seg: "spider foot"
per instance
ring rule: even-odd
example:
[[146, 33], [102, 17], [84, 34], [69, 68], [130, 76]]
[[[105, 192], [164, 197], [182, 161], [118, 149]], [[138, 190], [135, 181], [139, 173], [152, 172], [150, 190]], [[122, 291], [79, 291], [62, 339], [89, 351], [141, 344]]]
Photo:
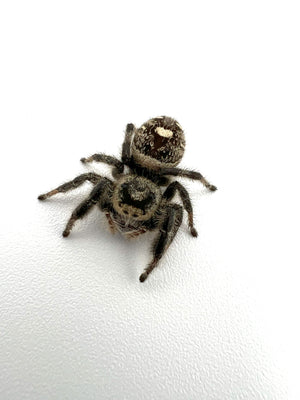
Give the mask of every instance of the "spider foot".
[[198, 235], [198, 233], [196, 229], [194, 228], [196, 227], [191, 227], [190, 230], [191, 234], [193, 237], [197, 237]]
[[63, 237], [68, 237], [70, 233], [70, 231], [66, 230], [64, 230], [62, 234]]
[[142, 273], [139, 278], [140, 282], [144, 282], [147, 278], [148, 277], [148, 273], [146, 271]]
[[211, 191], [216, 191], [217, 189], [217, 187], [213, 185], [210, 185], [206, 187]]
[[39, 195], [38, 198], [40, 200], [44, 200], [60, 192], [57, 190], [59, 189], [55, 189], [47, 193]]

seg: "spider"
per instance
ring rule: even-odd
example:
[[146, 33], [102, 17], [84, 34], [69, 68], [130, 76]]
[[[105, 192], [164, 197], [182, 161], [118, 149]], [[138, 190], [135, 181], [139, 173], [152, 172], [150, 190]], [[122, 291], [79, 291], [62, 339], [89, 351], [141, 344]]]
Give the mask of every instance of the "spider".
[[[140, 282], [144, 282], [152, 271], [158, 264], [161, 258], [173, 240], [182, 222], [183, 216], [183, 209], [187, 210], [189, 228], [192, 236], [196, 237], [197, 233], [193, 221], [193, 210], [189, 195], [186, 189], [177, 181], [170, 182], [167, 176], [177, 176], [200, 180], [211, 192], [217, 189], [212, 185], [198, 172], [175, 168], [183, 157], [185, 142], [183, 130], [177, 121], [169, 117], [157, 117], [148, 121], [137, 130], [133, 124], [127, 124], [122, 150], [121, 161], [114, 157], [100, 153], [80, 160], [84, 163], [94, 161], [103, 162], [114, 167], [112, 173], [114, 181], [93, 172], [82, 174], [70, 181], [61, 185], [47, 193], [38, 196], [38, 200], [44, 200], [59, 193], [63, 193], [76, 188], [88, 180], [94, 186], [88, 197], [78, 205], [72, 213], [63, 233], [64, 237], [68, 237], [76, 221], [82, 218], [96, 205], [104, 212], [111, 232], [114, 233], [118, 231], [127, 238], [133, 238], [148, 231], [159, 231], [152, 245], [152, 260], [140, 276]], [[177, 190], [184, 206], [171, 202]], [[129, 172], [124, 174], [124, 166], [129, 167]], [[167, 186], [165, 190], [161, 190], [161, 186]]]

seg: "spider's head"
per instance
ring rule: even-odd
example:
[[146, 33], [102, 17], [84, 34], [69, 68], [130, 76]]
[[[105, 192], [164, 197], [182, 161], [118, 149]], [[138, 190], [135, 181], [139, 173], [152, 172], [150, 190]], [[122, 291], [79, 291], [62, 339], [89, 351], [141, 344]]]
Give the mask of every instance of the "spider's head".
[[181, 160], [183, 156], [185, 147], [185, 139], [183, 130], [177, 121], [169, 117], [163, 116], [151, 119], [144, 123], [136, 132], [133, 139], [132, 148], [132, 154], [135, 161], [139, 164], [154, 170], [164, 167], [175, 167]]
[[140, 221], [148, 220], [155, 213], [161, 199], [161, 193], [158, 187], [151, 181], [143, 177], [130, 175], [127, 175], [118, 182], [114, 191], [113, 198], [113, 206], [116, 211], [127, 219], [139, 220]]

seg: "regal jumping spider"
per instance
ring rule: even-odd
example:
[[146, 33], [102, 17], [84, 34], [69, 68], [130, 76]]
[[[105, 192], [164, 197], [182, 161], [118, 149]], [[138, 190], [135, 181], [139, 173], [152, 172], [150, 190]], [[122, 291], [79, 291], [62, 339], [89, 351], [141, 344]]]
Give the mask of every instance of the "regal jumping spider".
[[[216, 187], [212, 185], [198, 172], [176, 168], [183, 156], [185, 145], [184, 133], [178, 122], [171, 118], [163, 116], [151, 119], [137, 129], [133, 124], [127, 124], [125, 138], [122, 147], [121, 161], [114, 157], [100, 153], [80, 160], [84, 163], [94, 161], [103, 162], [114, 167], [112, 172], [115, 182], [93, 172], [85, 173], [47, 193], [40, 195], [38, 200], [44, 200], [58, 193], [63, 193], [76, 188], [87, 181], [91, 182], [94, 186], [90, 194], [73, 212], [63, 232], [64, 237], [68, 236], [76, 220], [83, 218], [91, 209], [94, 205], [98, 205], [100, 210], [104, 212], [112, 233], [118, 231], [127, 238], [132, 238], [148, 231], [159, 230], [158, 234], [153, 244], [152, 251], [153, 257], [151, 262], [140, 276], [140, 281], [144, 282], [155, 267], [173, 240], [182, 222], [183, 214], [183, 208], [187, 211], [189, 228], [192, 236], [196, 237], [197, 233], [193, 221], [193, 210], [189, 195], [183, 185], [176, 181], [170, 182], [168, 176], [174, 176], [185, 177], [201, 181], [210, 191], [215, 191]], [[177, 190], [184, 207], [171, 202]], [[129, 167], [129, 172], [124, 174], [124, 166]], [[165, 190], [161, 190], [161, 186], [167, 186]]]

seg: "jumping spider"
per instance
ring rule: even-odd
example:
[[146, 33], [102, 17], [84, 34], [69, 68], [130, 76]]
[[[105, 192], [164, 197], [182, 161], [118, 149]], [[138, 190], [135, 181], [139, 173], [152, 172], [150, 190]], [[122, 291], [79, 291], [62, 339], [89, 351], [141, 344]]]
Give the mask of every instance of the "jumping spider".
[[[84, 163], [94, 161], [103, 162], [114, 167], [112, 172], [115, 182], [93, 172], [85, 173], [47, 193], [40, 195], [38, 200], [44, 200], [58, 193], [63, 193], [76, 188], [87, 181], [91, 182], [94, 186], [90, 194], [73, 212], [63, 232], [64, 237], [68, 236], [76, 220], [83, 218], [96, 203], [105, 214], [112, 234], [118, 231], [127, 238], [132, 238], [148, 231], [158, 230], [159, 232], [153, 244], [152, 251], [153, 257], [151, 262], [140, 276], [140, 281], [144, 282], [155, 267], [173, 240], [182, 222], [183, 214], [183, 208], [187, 211], [189, 228], [192, 236], [196, 237], [197, 233], [193, 221], [193, 210], [189, 195], [183, 185], [176, 181], [170, 182], [167, 176], [174, 176], [185, 177], [201, 181], [209, 190], [213, 191], [217, 188], [212, 185], [198, 172], [176, 168], [183, 156], [185, 145], [184, 133], [178, 122], [171, 118], [163, 116], [151, 119], [137, 129], [133, 124], [127, 124], [125, 138], [122, 148], [121, 161], [114, 157], [100, 153], [80, 160]], [[177, 190], [184, 207], [171, 202]], [[129, 172], [124, 174], [124, 166], [129, 167]], [[161, 186], [167, 186], [165, 190], [161, 190]]]

